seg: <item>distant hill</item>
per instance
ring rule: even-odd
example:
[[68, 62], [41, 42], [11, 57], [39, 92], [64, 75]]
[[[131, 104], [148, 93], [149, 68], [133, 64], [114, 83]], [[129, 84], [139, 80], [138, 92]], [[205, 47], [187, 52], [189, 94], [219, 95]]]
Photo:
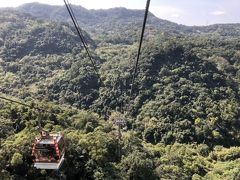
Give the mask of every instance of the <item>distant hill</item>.
[[[84, 7], [72, 5], [72, 8], [81, 27], [93, 36], [94, 39], [102, 42], [103, 38], [107, 43], [118, 44], [118, 43], [131, 44], [137, 41], [139, 36], [140, 30], [142, 24], [142, 20], [144, 15], [144, 10], [131, 10], [124, 8], [114, 8], [106, 10], [89, 10], [84, 8]], [[52, 6], [43, 4], [35, 3], [29, 3], [18, 7], [17, 10], [28, 13], [36, 17], [47, 20], [66, 22], [71, 22], [70, 16], [69, 16], [65, 6]], [[184, 27], [168, 21], [159, 19], [149, 12], [146, 34], [148, 36], [154, 36], [164, 31], [171, 33], [183, 33], [179, 30]]]
[[[92, 35], [94, 39], [102, 42], [103, 38], [107, 43], [118, 44], [118, 43], [131, 44], [137, 41], [139, 36], [140, 28], [142, 24], [144, 14], [144, 10], [137, 10], [122, 8], [114, 8], [103, 10], [104, 9], [96, 10], [89, 10], [81, 6], [72, 5], [72, 8], [75, 13], [76, 17], [79, 22], [81, 27]], [[224, 36], [240, 36], [240, 24], [221, 24], [206, 26], [190, 26], [180, 25], [166, 20], [160, 19], [155, 16], [151, 13], [149, 13], [146, 31], [146, 36], [150, 37], [154, 37], [159, 34], [164, 33], [182, 35], [206, 35], [212, 34]], [[65, 6], [53, 6], [44, 4], [36, 3], [28, 3], [18, 7], [17, 10], [28, 13], [36, 17], [49, 20], [67, 22], [71, 21]]]
[[[8, 59], [17, 58], [21, 58], [27, 55], [48, 54], [56, 54], [71, 53], [73, 48], [79, 47], [79, 38], [75, 33], [75, 29], [73, 27], [66, 23], [42, 21], [25, 13], [23, 13], [13, 10], [3, 10], [0, 14], [0, 43], [4, 41], [4, 49], [0, 44], [0, 54]], [[90, 45], [94, 47], [95, 45], [93, 41], [86, 33], [85, 37]]]
[[[97, 26], [101, 24], [111, 23], [115, 23], [120, 25], [122, 24], [126, 25], [130, 23], [139, 24], [137, 23], [142, 23], [142, 18], [144, 14], [144, 10], [132, 10], [120, 7], [121, 8], [113, 8], [105, 10], [102, 9], [98, 10], [89, 10], [81, 6], [71, 5], [72, 8], [75, 14], [77, 19], [82, 23], [87, 26]], [[65, 6], [53, 6], [44, 4], [36, 3], [28, 3], [18, 7], [17, 10], [18, 10], [32, 14], [32, 15], [42, 19], [47, 19], [61, 21], [71, 21], [70, 17], [68, 14]], [[169, 21], [163, 20], [156, 17], [151, 13], [149, 13], [148, 20], [149, 25], [160, 26], [178, 27], [178, 25]]]

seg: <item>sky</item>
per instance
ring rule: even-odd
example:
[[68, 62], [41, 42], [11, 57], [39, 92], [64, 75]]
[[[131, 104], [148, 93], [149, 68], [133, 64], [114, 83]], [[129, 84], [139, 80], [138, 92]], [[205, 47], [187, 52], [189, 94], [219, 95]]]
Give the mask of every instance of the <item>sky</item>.
[[[190, 25], [207, 25], [219, 23], [240, 23], [240, 0], [151, 0], [150, 11], [156, 16], [162, 19], [170, 20], [179, 24]], [[67, 0], [72, 4], [80, 5], [88, 9], [106, 9], [116, 7], [125, 7], [131, 9], [144, 9], [146, 5], [146, 0]], [[2, 0], [0, 2], [0, 7], [16, 7], [20, 5], [25, 3], [36, 2], [47, 4], [56, 5], [64, 5], [63, 0]]]

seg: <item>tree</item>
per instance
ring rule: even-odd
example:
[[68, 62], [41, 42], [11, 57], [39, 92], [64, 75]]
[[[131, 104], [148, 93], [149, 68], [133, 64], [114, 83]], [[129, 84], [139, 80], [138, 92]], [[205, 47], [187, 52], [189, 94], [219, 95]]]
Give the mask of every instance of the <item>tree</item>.
[[13, 154], [11, 161], [11, 165], [14, 166], [19, 166], [23, 164], [23, 158], [22, 154], [16, 152], [16, 153]]

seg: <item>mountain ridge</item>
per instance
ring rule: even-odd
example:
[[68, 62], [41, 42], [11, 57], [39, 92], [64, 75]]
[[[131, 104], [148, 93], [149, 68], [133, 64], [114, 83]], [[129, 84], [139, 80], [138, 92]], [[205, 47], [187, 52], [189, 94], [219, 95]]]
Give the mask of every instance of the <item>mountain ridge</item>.
[[[35, 11], [41, 7], [43, 7], [47, 9], [47, 10], [65, 9], [66, 12], [64, 12], [68, 15], [64, 5], [63, 6], [59, 5], [52, 5], [35, 2], [31, 2], [33, 3], [26, 3], [14, 8], [21, 11], [25, 11], [31, 13], [33, 12], [30, 10], [34, 10]], [[80, 5], [75, 5], [71, 4], [72, 8], [76, 10], [80, 10], [84, 11], [84, 13], [88, 12], [89, 13], [95, 12], [102, 13], [100, 12], [107, 14], [107, 12], [116, 12], [119, 10], [123, 10], [127, 13], [131, 12], [133, 13], [140, 12], [144, 12], [144, 10], [142, 9], [130, 9], [123, 7], [116, 7], [104, 9], [88, 9]], [[153, 16], [158, 19], [164, 21], [181, 26], [190, 27], [204, 27], [220, 25], [239, 25], [240, 23], [219, 23], [208, 25], [193, 25], [191, 26], [177, 23], [167, 20], [165, 20], [155, 16], [153, 13], [149, 12], [149, 16]], [[38, 15], [37, 15], [36, 17], [42, 17]], [[50, 12], [48, 10], [48, 13], [47, 14]]]
[[[101, 39], [105, 36], [106, 41], [114, 44], [119, 43], [124, 43], [131, 44], [137, 41], [139, 32], [141, 27], [144, 14], [144, 10], [129, 9], [121, 7], [106, 9], [87, 9], [79, 5], [72, 5], [72, 8], [75, 14], [76, 18], [83, 29], [85, 30], [97, 40]], [[215, 24], [207, 26], [188, 26], [176, 23], [156, 17], [155, 15], [150, 12], [148, 16], [146, 31], [146, 36], [155, 36], [162, 33], [167, 33], [177, 35], [191, 35], [198, 36], [204, 34], [212, 35], [212, 33], [216, 35], [225, 36], [240, 36], [240, 23], [230, 24]], [[29, 4], [24, 4], [16, 8], [16, 10], [31, 14], [31, 15], [41, 19], [56, 21], [71, 22], [70, 18], [65, 7], [58, 5], [51, 6], [51, 5], [36, 3], [27, 3]], [[131, 29], [137, 33], [130, 35], [133, 37], [129, 37], [124, 40], [120, 40], [119, 37], [116, 37], [116, 34], [122, 37], [128, 36], [128, 30]], [[229, 29], [231, 30], [231, 34], [228, 33]]]

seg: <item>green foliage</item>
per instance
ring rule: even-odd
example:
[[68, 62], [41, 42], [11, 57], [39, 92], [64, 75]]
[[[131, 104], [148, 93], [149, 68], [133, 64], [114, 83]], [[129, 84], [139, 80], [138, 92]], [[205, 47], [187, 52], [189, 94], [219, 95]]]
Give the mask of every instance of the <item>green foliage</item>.
[[155, 179], [156, 177], [154, 171], [154, 164], [152, 160], [150, 159], [146, 153], [137, 151], [133, 151], [132, 153], [122, 159], [121, 163], [119, 164], [121, 172], [124, 172], [124, 174], [122, 174], [122, 178], [125, 179]]
[[109, 161], [113, 161], [116, 157], [115, 153], [116, 151], [116, 141], [112, 135], [99, 131], [94, 131], [96, 132], [88, 133], [85, 137], [85, 138], [80, 139], [80, 145], [85, 148], [88, 151], [91, 158], [92, 159], [98, 163], [101, 164], [107, 163], [105, 162]]
[[238, 179], [240, 178], [239, 174], [240, 176], [239, 162], [240, 164], [239, 160], [234, 160], [236, 161], [220, 162], [216, 163], [212, 171], [208, 172], [205, 178], [210, 179], [230, 179]]
[[84, 111], [81, 112], [73, 117], [72, 118], [73, 121], [72, 124], [76, 129], [83, 130], [86, 132], [92, 132], [99, 124], [99, 119], [98, 115], [90, 112]]
[[170, 178], [177, 179], [181, 176], [181, 179], [191, 178], [194, 174], [205, 175], [207, 171], [212, 167], [211, 163], [196, 152], [196, 147], [192, 146], [178, 144], [174, 144], [174, 145], [165, 147], [167, 148], [165, 153], [160, 159], [158, 163], [159, 165], [156, 170], [157, 170], [158, 176], [161, 178]]
[[10, 162], [12, 166], [18, 166], [23, 164], [23, 156], [19, 153], [14, 153], [12, 157], [11, 162]]

